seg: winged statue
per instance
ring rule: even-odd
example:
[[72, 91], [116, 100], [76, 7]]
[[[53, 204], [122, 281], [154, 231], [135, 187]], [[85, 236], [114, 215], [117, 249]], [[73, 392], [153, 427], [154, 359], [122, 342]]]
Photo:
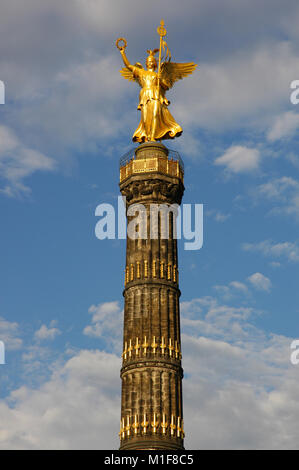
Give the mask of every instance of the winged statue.
[[[183, 130], [181, 126], [175, 121], [168, 108], [170, 102], [166, 97], [166, 91], [173, 87], [175, 82], [191, 74], [198, 65], [192, 62], [186, 63], [175, 63], [171, 61], [171, 55], [164, 38], [167, 33], [162, 19], [158, 32], [160, 36], [160, 49], [147, 50], [148, 55], [146, 59], [146, 69], [138, 62], [133, 65], [129, 62], [125, 52], [127, 44], [125, 39], [120, 38], [115, 42], [121, 54], [125, 67], [119, 71], [125, 79], [137, 82], [141, 88], [139, 96], [139, 101], [137, 109], [141, 111], [141, 119], [139, 125], [134, 134], [132, 140], [140, 143], [165, 139], [172, 139], [181, 135]], [[158, 64], [155, 55], [159, 51], [159, 60]], [[167, 53], [162, 60], [162, 50]]]

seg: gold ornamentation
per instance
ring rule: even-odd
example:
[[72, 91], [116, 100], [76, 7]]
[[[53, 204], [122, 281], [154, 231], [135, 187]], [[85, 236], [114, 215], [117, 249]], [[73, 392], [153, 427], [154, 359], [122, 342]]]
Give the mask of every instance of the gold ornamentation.
[[156, 417], [156, 413], [154, 413], [153, 418], [153, 420], [151, 424], [153, 432], [153, 434], [156, 434], [159, 423]]
[[[172, 269], [172, 263], [168, 263], [167, 268], [167, 280], [171, 280], [176, 283], [177, 281], [177, 269], [175, 264]], [[125, 285], [130, 282], [134, 280], [134, 264], [131, 264], [129, 269], [128, 265], [125, 270]], [[160, 263], [160, 278], [164, 278], [166, 275], [166, 269], [165, 264], [162, 260]], [[152, 276], [153, 278], [157, 277], [157, 261], [153, 259], [152, 266]], [[136, 278], [139, 279], [141, 278], [141, 263], [138, 261], [136, 264]], [[148, 270], [148, 261], [144, 259], [144, 278], [148, 278], [149, 273]]]
[[177, 267], [178, 266], [174, 265], [173, 270], [173, 281], [176, 282], [177, 282]]
[[156, 338], [154, 335], [153, 340], [153, 341], [151, 345], [153, 354], [155, 355], [156, 354], [156, 350], [158, 346], [158, 343], [157, 345], [155, 338]]
[[169, 429], [170, 437], [177, 438], [184, 438], [185, 436], [183, 419], [179, 416], [177, 417], [172, 413], [169, 424], [166, 414], [162, 412], [162, 417], [160, 421], [159, 421], [157, 413], [153, 412], [155, 413], [147, 415], [145, 412], [143, 415], [143, 419], [139, 422], [137, 413], [132, 416], [128, 415], [120, 420], [120, 430], [119, 434], [120, 440], [123, 440], [130, 437], [132, 434], [136, 435], [141, 431], [143, 435], [149, 433], [166, 435]]
[[171, 432], [171, 436], [174, 436], [176, 428], [175, 419], [175, 417], [172, 413], [171, 418], [170, 428]]
[[160, 277], [163, 278], [164, 278], [164, 262], [161, 262], [160, 265]]
[[152, 265], [152, 277], [155, 278], [157, 274], [156, 271], [156, 260], [153, 260]]
[[148, 346], [149, 346], [149, 343], [148, 343], [145, 335], [144, 339], [144, 343], [142, 344], [143, 350], [143, 354], [146, 355]]
[[136, 272], [137, 279], [140, 279], [140, 262], [137, 262], [137, 274]]
[[160, 25], [157, 29], [158, 34], [159, 34], [161, 41], [163, 37], [166, 36], [167, 32], [165, 28], [164, 27], [165, 24], [163, 19], [161, 19]]
[[[167, 273], [167, 280], [173, 280], [173, 282], [177, 282], [176, 272], [177, 274], [176, 265], [174, 265], [172, 270], [172, 265], [170, 262], [165, 268], [165, 264], [162, 260], [160, 263], [160, 278], [164, 278]], [[135, 270], [134, 264], [130, 264], [130, 268], [127, 266], [125, 270], [125, 287], [129, 282], [134, 280], [134, 268]], [[157, 277], [157, 261], [153, 259], [152, 266], [152, 276], [153, 278]], [[138, 261], [136, 264], [136, 278], [139, 279], [141, 278], [141, 263]], [[144, 278], [148, 278], [148, 261], [144, 259]], [[167, 271], [166, 269], [167, 266]]]
[[[117, 48], [121, 51], [121, 49], [126, 49], [127, 45], [127, 42], [125, 38], [118, 38], [115, 44]], [[120, 44], [118, 43], [123, 42], [123, 46], [118, 45]]]
[[136, 345], [134, 346], [136, 357], [140, 356], [139, 355], [140, 346], [138, 336], [136, 339]]
[[132, 263], [130, 267], [131, 268], [130, 271], [130, 281], [133, 281], [134, 279], [134, 266]]
[[124, 437], [123, 435], [124, 433], [123, 431], [122, 420], [120, 420], [120, 428], [119, 437], [121, 441]]
[[177, 437], [180, 437], [181, 435], [182, 428], [181, 427], [181, 419], [179, 416], [177, 419]]
[[127, 416], [127, 423], [125, 428], [127, 437], [129, 437], [131, 432], [130, 420], [130, 416]]
[[128, 354], [130, 359], [132, 356], [132, 349], [133, 351], [132, 342], [130, 339], [129, 343]]
[[[151, 344], [148, 342], [146, 335], [142, 344], [139, 342], [139, 338], [137, 337], [135, 342], [135, 346], [133, 346], [133, 342], [130, 338], [129, 343], [129, 347], [127, 340], [125, 343], [124, 350], [122, 354], [122, 357], [124, 361], [132, 359], [134, 349], [136, 358], [140, 357], [140, 352], [143, 348], [143, 355], [147, 355], [148, 350], [150, 345], [152, 354], [155, 355], [158, 353], [159, 344], [156, 339], [156, 336], [153, 336]], [[180, 346], [177, 340], [175, 341], [171, 338], [169, 338], [169, 342], [167, 347], [164, 335], [161, 339], [160, 348], [161, 355], [165, 357], [165, 352], [169, 351], [168, 352], [169, 358], [173, 358], [181, 360], [182, 356], [180, 349]]]
[[162, 354], [163, 355], [165, 354], [165, 350], [166, 348], [165, 339], [163, 335], [161, 344], [160, 346]]
[[169, 280], [171, 280], [171, 276], [172, 278], [171, 274], [171, 270], [172, 266], [170, 262], [168, 265], [167, 278]]
[[148, 261], [146, 260], [144, 260], [144, 277], [147, 278], [148, 276]]
[[149, 424], [149, 423], [146, 418], [146, 413], [144, 413], [143, 419], [143, 423], [142, 421], [141, 425], [143, 429], [143, 434], [146, 434], [147, 432], [147, 428]]
[[169, 339], [169, 347], [168, 345], [169, 352], [169, 356], [172, 357], [172, 354], [174, 350], [174, 346], [172, 345], [172, 341], [170, 337]]
[[134, 422], [132, 426], [135, 436], [138, 432], [139, 425], [136, 413], [134, 417]]
[[125, 360], [127, 359], [127, 342], [125, 342], [125, 345], [124, 350], [122, 356], [124, 361]]
[[125, 420], [126, 419], [122, 418], [121, 423], [121, 434], [123, 440], [125, 437]]
[[178, 341], [175, 341], [175, 358], [178, 359], [179, 357], [180, 351], [178, 343]]
[[[139, 63], [132, 65], [127, 58], [125, 52], [127, 44], [124, 38], [120, 38], [116, 41], [116, 45], [122, 56], [125, 67], [120, 71], [123, 77], [131, 81], [137, 82], [141, 88], [138, 107], [141, 112], [141, 121], [133, 136], [133, 141], [142, 142], [153, 141], [178, 137], [182, 132], [182, 128], [174, 119], [168, 109], [170, 103], [165, 95], [166, 91], [170, 89], [176, 81], [185, 77], [193, 72], [197, 66], [194, 62], [186, 63], [177, 63], [171, 62], [171, 56], [166, 42], [164, 39], [166, 35], [166, 30], [162, 19], [158, 32], [160, 39], [160, 49], [148, 50], [148, 56], [146, 60], [146, 69]], [[158, 65], [155, 55], [159, 50], [159, 60]], [[167, 51], [166, 56], [162, 58], [162, 49]], [[123, 43], [122, 47], [120, 44], [121, 40]]]
[[121, 182], [130, 176], [136, 174], [141, 173], [160, 172], [166, 175], [177, 177], [183, 181], [184, 177], [184, 173], [182, 168], [177, 160], [168, 159], [165, 155], [165, 157], [153, 157], [150, 159], [144, 159], [132, 160], [120, 167], [120, 182]]
[[163, 415], [161, 426], [162, 430], [162, 434], [165, 435], [167, 430], [168, 424], [166, 420], [166, 417], [164, 412]]

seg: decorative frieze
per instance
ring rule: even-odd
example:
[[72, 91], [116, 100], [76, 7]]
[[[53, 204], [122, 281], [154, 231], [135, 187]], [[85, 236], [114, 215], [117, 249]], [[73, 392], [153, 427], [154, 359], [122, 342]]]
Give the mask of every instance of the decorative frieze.
[[[131, 263], [129, 268], [128, 265], [125, 270], [125, 286], [130, 282], [142, 279], [148, 279], [152, 278], [155, 279], [160, 278], [177, 284], [178, 272], [176, 265], [173, 266], [171, 262], [167, 264], [167, 273], [166, 270], [166, 265], [163, 261], [153, 260], [152, 262], [151, 269], [149, 269], [149, 265], [147, 260], [144, 260], [143, 267], [141, 262], [137, 261], [135, 264]], [[159, 270], [156, 268], [159, 264]]]
[[159, 355], [159, 356], [164, 357], [172, 358], [180, 361], [182, 357], [180, 345], [178, 341], [171, 338], [169, 338], [168, 343], [163, 335], [160, 341], [157, 340], [156, 336], [153, 336], [151, 342], [145, 335], [142, 344], [138, 337], [133, 340], [126, 341], [124, 345], [124, 349], [122, 354], [123, 362], [131, 360], [135, 360], [141, 358]]
[[141, 201], [143, 203], [156, 201], [160, 203], [168, 203], [170, 199], [172, 204], [180, 204], [183, 196], [184, 188], [183, 182], [181, 180], [175, 181], [166, 181], [156, 178], [158, 179], [132, 180], [130, 179], [121, 185], [121, 193], [126, 199], [127, 204], [133, 204]]
[[185, 437], [183, 420], [180, 416], [176, 416], [173, 414], [168, 418], [166, 413], [163, 412], [161, 417], [158, 413], [143, 413], [141, 420], [137, 414], [133, 416], [128, 415], [121, 418], [120, 425], [120, 430], [119, 434], [120, 440], [131, 438], [140, 435], [144, 436], [150, 434], [155, 435], [157, 434], [174, 438], [179, 438], [183, 439]]

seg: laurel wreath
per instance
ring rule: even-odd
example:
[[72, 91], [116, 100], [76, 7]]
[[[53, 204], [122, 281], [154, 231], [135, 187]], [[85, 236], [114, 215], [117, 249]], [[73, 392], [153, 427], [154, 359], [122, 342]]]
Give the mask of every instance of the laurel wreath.
[[[125, 49], [127, 47], [127, 43], [126, 39], [122, 38], [118, 38], [116, 42], [116, 46], [120, 51], [122, 47]], [[119, 43], [122, 42], [123, 42], [123, 46], [120, 46]]]

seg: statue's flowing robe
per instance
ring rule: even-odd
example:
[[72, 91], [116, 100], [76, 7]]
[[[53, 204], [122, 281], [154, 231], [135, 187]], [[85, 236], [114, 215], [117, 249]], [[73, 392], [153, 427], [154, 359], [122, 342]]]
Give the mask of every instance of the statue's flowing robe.
[[181, 125], [177, 124], [167, 107], [170, 103], [165, 96], [165, 89], [167, 89], [167, 85], [163, 88], [162, 78], [158, 87], [158, 80], [157, 73], [134, 66], [133, 71], [134, 76], [141, 86], [138, 108], [137, 109], [141, 110], [141, 118], [140, 123], [133, 136], [133, 142], [142, 142], [150, 140], [170, 139], [181, 135], [182, 131]]

